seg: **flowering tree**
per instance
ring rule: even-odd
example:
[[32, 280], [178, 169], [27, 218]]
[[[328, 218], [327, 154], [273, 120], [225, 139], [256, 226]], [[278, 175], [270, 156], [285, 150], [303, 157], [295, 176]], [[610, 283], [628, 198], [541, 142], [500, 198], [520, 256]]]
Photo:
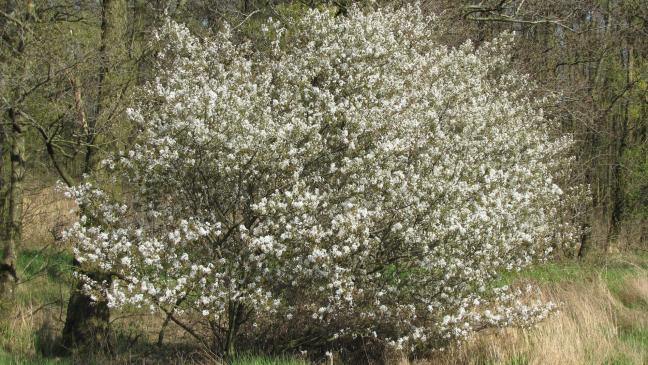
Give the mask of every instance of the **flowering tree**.
[[452, 50], [434, 43], [434, 21], [414, 6], [399, 10], [351, 11], [345, 18], [313, 10], [286, 28], [271, 22], [262, 28], [267, 45], [236, 44], [227, 29], [211, 40], [198, 40], [183, 26], [169, 21], [158, 35], [160, 71], [157, 81], [145, 88], [129, 116], [142, 128], [137, 147], [107, 162], [134, 191], [119, 198], [86, 184], [70, 190], [88, 214], [70, 232], [77, 259], [114, 275], [116, 281], [100, 283], [85, 277], [88, 292], [107, 298], [111, 306], [144, 305], [161, 311], [203, 342], [203, 337], [192, 324], [197, 320], [209, 326], [222, 351], [233, 353], [238, 330], [244, 323], [289, 321], [307, 316], [331, 338], [366, 336], [409, 350], [419, 345], [439, 347], [487, 326], [530, 324], [548, 315], [551, 304], [520, 302], [521, 292], [492, 285], [500, 272], [518, 269], [546, 256], [555, 240], [562, 192], [552, 177], [562, 165], [569, 139], [552, 137], [552, 125], [540, 108], [544, 101], [531, 97], [532, 83], [512, 70], [504, 55], [508, 41], [500, 38], [478, 48], [469, 43]]

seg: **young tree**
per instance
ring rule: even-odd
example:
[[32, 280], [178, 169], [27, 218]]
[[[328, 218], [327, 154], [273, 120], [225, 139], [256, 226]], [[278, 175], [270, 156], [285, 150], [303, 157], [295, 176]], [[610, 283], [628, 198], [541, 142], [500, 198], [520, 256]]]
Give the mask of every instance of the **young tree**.
[[83, 264], [114, 276], [113, 282], [84, 277], [86, 291], [95, 298], [105, 298], [110, 306], [135, 305], [160, 310], [204, 344], [209, 345], [196, 321], [210, 329], [219, 350], [233, 356], [239, 330], [244, 323], [283, 322], [307, 316], [320, 328], [318, 342], [364, 335], [407, 350], [417, 346], [441, 347], [484, 327], [531, 323], [548, 315], [551, 303], [520, 304], [521, 292], [493, 286], [500, 272], [516, 270], [546, 256], [557, 239], [571, 239], [573, 231], [558, 222], [563, 195], [554, 178], [565, 162], [571, 139], [554, 137], [554, 123], [542, 114], [543, 100], [532, 97], [533, 84], [512, 69], [506, 56], [507, 37], [483, 44], [477, 51], [470, 42], [451, 50], [435, 43], [435, 22], [410, 5], [400, 10], [364, 12], [351, 7], [345, 17], [314, 9], [285, 28], [272, 22], [263, 27], [268, 47], [236, 45], [227, 29], [211, 40], [198, 40], [183, 26], [169, 21], [160, 32], [159, 78], [143, 90], [129, 116], [142, 129], [135, 148], [106, 162], [133, 191], [114, 195], [86, 183], [69, 191], [88, 213], [67, 235], [75, 244], [75, 256]]
[[22, 241], [22, 225], [24, 180], [25, 168], [25, 141], [26, 127], [23, 114], [25, 98], [39, 86], [40, 82], [35, 82], [29, 73], [29, 60], [25, 53], [25, 47], [32, 35], [30, 24], [33, 20], [33, 5], [30, 0], [22, 4], [8, 2], [0, 4], [0, 24], [4, 28], [0, 34], [2, 42], [6, 45], [0, 53], [0, 70], [8, 74], [2, 76], [0, 87], [3, 107], [2, 116], [2, 133], [1, 143], [8, 142], [10, 180], [7, 186], [3, 169], [4, 155], [0, 155], [0, 181], [0, 214], [2, 212], [0, 240], [2, 244], [2, 260], [0, 264], [0, 299], [13, 299], [15, 287], [18, 281], [16, 269], [17, 251]]
[[[126, 37], [127, 2], [123, 0], [103, 0], [101, 10], [101, 42], [98, 54], [99, 61], [96, 97], [92, 117], [86, 121], [84, 116], [80, 122], [84, 126], [86, 143], [84, 156], [83, 173], [88, 174], [95, 171], [97, 147], [101, 137], [105, 137], [106, 131], [101, 128], [120, 128], [119, 122], [113, 121], [120, 113], [123, 97], [129, 83], [126, 75], [120, 75], [119, 71], [124, 72], [131, 69], [125, 66], [127, 53], [125, 45]], [[66, 320], [62, 335], [63, 346], [67, 348], [90, 344], [94, 346], [102, 346], [106, 344], [109, 327], [109, 319], [110, 313], [107, 302], [101, 298], [92, 299], [82, 291], [82, 283], [77, 283], [73, 289], [68, 304]], [[82, 267], [79, 260], [75, 258], [73, 263], [79, 272], [96, 280], [111, 280], [110, 276], [102, 272], [96, 272]], [[81, 211], [85, 210], [85, 206], [81, 205]], [[53, 161], [56, 157], [50, 154]], [[62, 170], [58, 169], [63, 178]], [[126, 125], [121, 128], [127, 130]], [[118, 134], [119, 130], [112, 133]]]
[[[48, 158], [62, 180], [69, 185], [74, 185], [80, 175], [94, 172], [99, 152], [111, 147], [120, 135], [128, 134], [128, 127], [118, 123], [128, 82], [124, 74], [128, 70], [125, 38], [127, 1], [121, 0], [105, 0], [98, 4], [70, 4], [60, 0], [43, 3], [9, 1], [0, 6], [3, 25], [2, 41], [10, 47], [3, 48], [0, 57], [4, 77], [3, 99], [9, 126], [4, 128], [11, 144], [11, 183], [2, 195], [3, 221], [3, 261], [0, 277], [0, 288], [4, 288], [4, 283], [17, 280], [15, 262], [21, 238], [23, 178], [27, 166], [35, 176], [44, 173], [35, 169], [35, 163], [25, 166], [25, 155], [36, 155], [35, 162], [44, 162], [37, 157]], [[108, 328], [108, 310], [105, 302], [93, 302], [78, 290], [72, 290], [62, 342], [67, 348], [79, 342], [98, 342]], [[80, 25], [94, 16], [96, 10], [101, 10], [101, 29]], [[64, 44], [60, 48], [51, 44]], [[34, 140], [41, 137], [43, 143]], [[100, 40], [98, 50], [96, 40]]]

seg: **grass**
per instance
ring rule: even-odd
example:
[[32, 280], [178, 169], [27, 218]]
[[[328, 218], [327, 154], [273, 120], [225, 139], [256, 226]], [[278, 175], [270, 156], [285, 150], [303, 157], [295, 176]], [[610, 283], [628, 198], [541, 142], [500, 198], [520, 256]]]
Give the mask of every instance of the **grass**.
[[[17, 356], [0, 350], [0, 365], [70, 365], [73, 363], [68, 359], [49, 358], [40, 356]], [[256, 356], [252, 355], [245, 355], [233, 361], [230, 365], [307, 365], [308, 363], [302, 360], [286, 357], [272, 357], [260, 355]]]
[[[21, 282], [17, 289], [14, 303], [3, 308], [0, 314], [0, 365], [63, 365], [83, 363], [98, 364], [128, 364], [132, 363], [161, 364], [171, 363], [184, 364], [203, 364], [205, 360], [200, 353], [184, 350], [175, 351], [168, 346], [157, 354], [149, 354], [157, 349], [148, 343], [129, 344], [133, 338], [144, 337], [151, 339], [153, 334], [157, 335], [160, 325], [152, 317], [133, 312], [131, 308], [112, 313], [113, 327], [118, 337], [116, 356], [94, 355], [92, 359], [62, 358], [45, 357], [42, 353], [52, 347], [56, 336], [62, 331], [66, 301], [69, 295], [72, 256], [67, 250], [39, 249], [34, 245], [18, 252], [17, 269]], [[230, 365], [305, 365], [305, 361], [288, 357], [272, 357], [260, 355], [244, 355], [234, 361]], [[182, 337], [176, 332], [172, 337], [169, 330], [167, 336], [177, 340]], [[208, 363], [221, 365], [216, 359]]]
[[20, 307], [28, 308], [32, 311], [41, 306], [60, 305], [68, 297], [70, 284], [72, 256], [69, 252], [61, 249], [56, 250], [52, 249], [33, 249], [29, 248], [20, 251], [17, 258], [17, 270], [21, 283], [16, 293], [16, 302]]
[[7, 353], [0, 349], [0, 364], [5, 365], [68, 365], [72, 363], [69, 360], [65, 359], [48, 358], [40, 356], [24, 356], [13, 354]]
[[463, 344], [454, 347], [437, 358], [422, 360], [414, 363], [422, 365], [475, 364], [509, 365], [531, 364], [570, 364], [633, 365], [648, 364], [648, 255], [611, 255], [603, 259], [580, 262], [569, 261], [548, 263], [529, 268], [514, 274], [507, 274], [502, 280], [503, 285], [520, 281], [537, 283], [542, 289], [544, 299], [559, 303], [560, 311], [533, 329], [503, 329], [486, 331], [475, 336]]
[[25, 276], [29, 277], [45, 273], [51, 278], [58, 278], [63, 275], [71, 273], [71, 265], [73, 257], [70, 253], [64, 250], [42, 249], [26, 249], [20, 251], [17, 261], [18, 270]]
[[[478, 364], [499, 365], [573, 364], [629, 365], [648, 364], [648, 254], [636, 255], [619, 255], [582, 262], [573, 261], [551, 262], [504, 275], [498, 284], [510, 284], [518, 282], [532, 282], [541, 287], [544, 298], [560, 304], [560, 311], [533, 329], [501, 329], [482, 332], [460, 346], [456, 346], [432, 359], [423, 359], [413, 362], [420, 365]], [[0, 364], [41, 365], [62, 365], [78, 363], [75, 359], [60, 359], [43, 356], [41, 351], [52, 343], [55, 336], [61, 332], [70, 284], [71, 255], [63, 249], [40, 249], [34, 244], [20, 251], [18, 259], [18, 270], [24, 283], [19, 286], [14, 307], [7, 309], [0, 319]], [[152, 354], [150, 345], [160, 327], [153, 317], [123, 311], [114, 313], [114, 329], [129, 336], [131, 332], [143, 338], [143, 347], [125, 345], [119, 348], [117, 357], [93, 359], [90, 363], [102, 364], [163, 363], [193, 364], [206, 362], [186, 352], [165, 349], [164, 353]], [[230, 365], [306, 365], [303, 359], [249, 354], [237, 358]], [[189, 342], [179, 331], [167, 334], [168, 344]], [[209, 364], [221, 364], [216, 360], [210, 360]], [[408, 361], [403, 359], [399, 364], [406, 365]], [[143, 355], [141, 348], [148, 348]]]
[[[553, 262], [528, 268], [518, 273], [505, 275], [501, 283], [532, 282], [541, 287], [544, 298], [560, 304], [560, 311], [533, 329], [503, 329], [486, 331], [432, 359], [423, 359], [413, 362], [419, 365], [479, 364], [498, 365], [572, 364], [631, 365], [648, 364], [648, 255], [620, 255], [602, 260]], [[39, 349], [61, 330], [65, 303], [68, 293], [70, 256], [67, 252], [45, 251], [29, 248], [19, 252], [19, 271], [31, 279], [19, 288], [16, 305], [0, 323], [0, 364], [53, 364], [73, 364], [74, 360], [43, 357]], [[151, 318], [140, 316], [130, 320], [126, 313], [115, 313], [114, 317], [124, 316], [126, 320], [119, 320], [114, 323], [115, 328], [123, 332], [132, 330], [150, 339], [160, 327]], [[251, 355], [244, 355], [233, 361], [231, 365], [303, 365], [308, 363], [298, 358]], [[116, 359], [96, 359], [92, 364], [129, 363], [166, 363], [136, 352], [137, 348], [124, 347]], [[205, 363], [179, 353], [169, 354], [174, 364]], [[180, 341], [180, 332], [168, 335], [169, 341]], [[408, 365], [408, 360], [401, 360], [400, 365]], [[215, 359], [210, 364], [220, 364]]]
[[519, 273], [508, 273], [503, 277], [510, 283], [521, 278], [526, 278], [538, 283], [553, 283], [582, 281], [587, 276], [593, 272], [593, 269], [589, 267], [581, 265], [575, 262], [566, 262], [562, 263], [551, 262], [528, 268], [525, 269]]
[[638, 270], [648, 270], [648, 254], [643, 253], [630, 255], [625, 254], [608, 257], [596, 257], [586, 261], [562, 260], [564, 261], [550, 261], [546, 263], [533, 266], [524, 269], [519, 272], [514, 272], [504, 273], [500, 281], [501, 284], [510, 284], [516, 280], [527, 279], [540, 284], [570, 282], [585, 282], [590, 279], [595, 275], [601, 275], [612, 290], [617, 288], [628, 274], [632, 274]]
[[648, 363], [648, 328], [632, 328], [620, 331], [619, 339], [630, 347], [638, 349], [643, 349], [643, 359], [644, 363]]
[[244, 355], [233, 361], [231, 365], [307, 365], [308, 363], [302, 360], [288, 357], [272, 357], [260, 355]]

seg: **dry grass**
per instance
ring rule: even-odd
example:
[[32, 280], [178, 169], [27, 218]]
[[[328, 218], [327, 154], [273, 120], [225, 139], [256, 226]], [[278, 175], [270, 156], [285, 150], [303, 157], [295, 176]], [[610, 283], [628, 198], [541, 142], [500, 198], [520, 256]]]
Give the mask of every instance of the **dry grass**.
[[634, 307], [638, 306], [641, 307], [648, 307], [648, 280], [645, 279], [648, 277], [648, 272], [642, 270], [641, 275], [639, 276], [634, 276], [627, 278], [619, 289], [617, 295], [622, 302]]
[[[644, 334], [648, 328], [648, 272], [639, 268], [619, 278], [615, 291], [609, 289], [609, 284], [600, 272], [580, 281], [566, 281], [542, 284], [545, 299], [560, 303], [560, 311], [536, 327], [528, 330], [515, 329], [493, 330], [482, 333], [460, 346], [455, 347], [430, 359], [409, 362], [405, 360], [393, 362], [400, 365], [503, 364], [515, 365], [528, 364], [564, 364], [568, 365], [595, 364], [645, 364], [648, 359], [648, 348], [644, 348]], [[37, 357], [40, 349], [58, 333], [62, 324], [58, 305], [40, 308], [46, 297], [53, 297], [53, 293], [46, 296], [25, 299], [21, 305], [11, 309], [3, 322], [1, 341], [5, 352]], [[160, 356], [177, 364], [201, 363], [219, 363], [213, 360], [205, 362], [205, 357], [199, 354], [200, 361], [196, 362], [196, 354], [187, 353], [180, 349], [174, 350], [172, 344], [192, 342], [177, 328], [170, 327], [166, 337], [168, 341], [160, 353], [143, 354], [136, 348], [122, 347], [117, 357], [106, 359], [95, 359], [98, 364], [118, 363], [122, 364], [139, 363], [163, 363]], [[124, 334], [131, 331], [133, 335], [140, 335], [140, 341], [149, 342], [154, 341], [160, 328], [159, 318], [136, 312], [115, 313], [113, 326]], [[294, 364], [271, 358], [257, 358], [240, 364]], [[24, 288], [27, 292], [42, 284], [34, 283], [34, 288]]]
[[5, 316], [5, 320], [1, 329], [3, 339], [2, 343], [4, 351], [12, 353], [35, 355], [46, 348], [40, 347], [51, 345], [46, 341], [52, 341], [62, 328], [58, 319], [60, 319], [55, 308], [38, 304], [17, 306], [12, 309], [2, 312]]
[[[440, 354], [437, 358], [413, 362], [420, 365], [481, 364], [543, 364], [550, 365], [621, 364], [643, 364], [647, 361], [646, 354], [647, 349], [627, 343], [619, 333], [624, 329], [644, 330], [648, 324], [648, 313], [645, 306], [641, 311], [633, 306], [648, 302], [648, 276], [643, 270], [634, 275], [628, 276], [623, 282], [623, 297], [619, 298], [611, 293], [603, 279], [599, 275], [585, 282], [549, 284], [543, 290], [545, 298], [561, 304], [559, 312], [533, 329], [526, 330], [516, 329], [495, 330], [477, 335], [469, 341], [444, 353]], [[629, 308], [626, 303], [634, 303]]]
[[24, 204], [23, 225], [23, 237], [24, 247], [35, 246], [41, 246], [45, 243], [50, 243], [54, 240], [55, 236], [60, 234], [62, 230], [76, 220], [77, 208], [76, 204], [70, 199], [64, 198], [62, 193], [51, 187], [32, 187], [25, 190]]

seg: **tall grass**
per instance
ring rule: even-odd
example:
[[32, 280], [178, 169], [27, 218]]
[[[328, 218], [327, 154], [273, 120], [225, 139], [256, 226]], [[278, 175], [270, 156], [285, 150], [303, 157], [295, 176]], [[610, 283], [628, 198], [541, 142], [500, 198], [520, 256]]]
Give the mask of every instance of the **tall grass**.
[[413, 362], [420, 365], [478, 364], [549, 364], [563, 365], [616, 364], [648, 364], [648, 272], [639, 265], [627, 262], [617, 262], [609, 266], [576, 266], [564, 268], [567, 275], [556, 275], [562, 268], [553, 264], [546, 266], [546, 272], [539, 267], [521, 274], [542, 284], [545, 298], [560, 304], [560, 311], [533, 329], [515, 329], [493, 330], [479, 334], [463, 344], [456, 346], [434, 358]]
[[53, 239], [59, 235], [64, 228], [74, 222], [77, 218], [77, 214], [78, 208], [73, 200], [64, 198], [61, 192], [52, 187], [29, 186], [26, 190], [25, 196], [23, 201], [24, 207], [24, 213], [22, 218], [23, 228], [23, 237], [24, 247], [42, 247], [44, 243], [52, 243]]
[[[624, 256], [608, 262], [550, 264], [530, 269], [506, 280], [511, 281], [531, 281], [541, 286], [544, 298], [560, 304], [560, 311], [533, 329], [502, 329], [483, 332], [466, 342], [427, 359], [391, 361], [387, 363], [430, 365], [487, 364], [519, 365], [526, 364], [557, 364], [574, 365], [589, 364], [648, 365], [648, 257]], [[69, 283], [65, 283], [66, 255], [48, 258], [52, 268], [44, 271], [19, 287], [18, 298], [14, 306], [5, 310], [0, 321], [0, 364], [62, 364], [81, 363], [72, 358], [62, 359], [45, 356], [63, 326], [65, 300]], [[160, 324], [153, 317], [135, 312], [114, 312], [113, 330], [121, 334], [121, 344], [138, 337], [144, 346], [120, 346], [116, 354], [108, 356], [96, 356], [90, 363], [103, 364], [129, 364], [134, 363], [161, 364], [224, 364], [217, 359], [174, 347], [187, 341], [179, 330], [170, 329], [164, 349], [156, 349], [152, 344]], [[307, 364], [302, 359], [245, 355], [231, 363], [237, 365], [296, 365]], [[20, 271], [27, 273], [30, 269], [27, 265], [41, 266], [46, 262], [31, 248], [21, 252]]]

